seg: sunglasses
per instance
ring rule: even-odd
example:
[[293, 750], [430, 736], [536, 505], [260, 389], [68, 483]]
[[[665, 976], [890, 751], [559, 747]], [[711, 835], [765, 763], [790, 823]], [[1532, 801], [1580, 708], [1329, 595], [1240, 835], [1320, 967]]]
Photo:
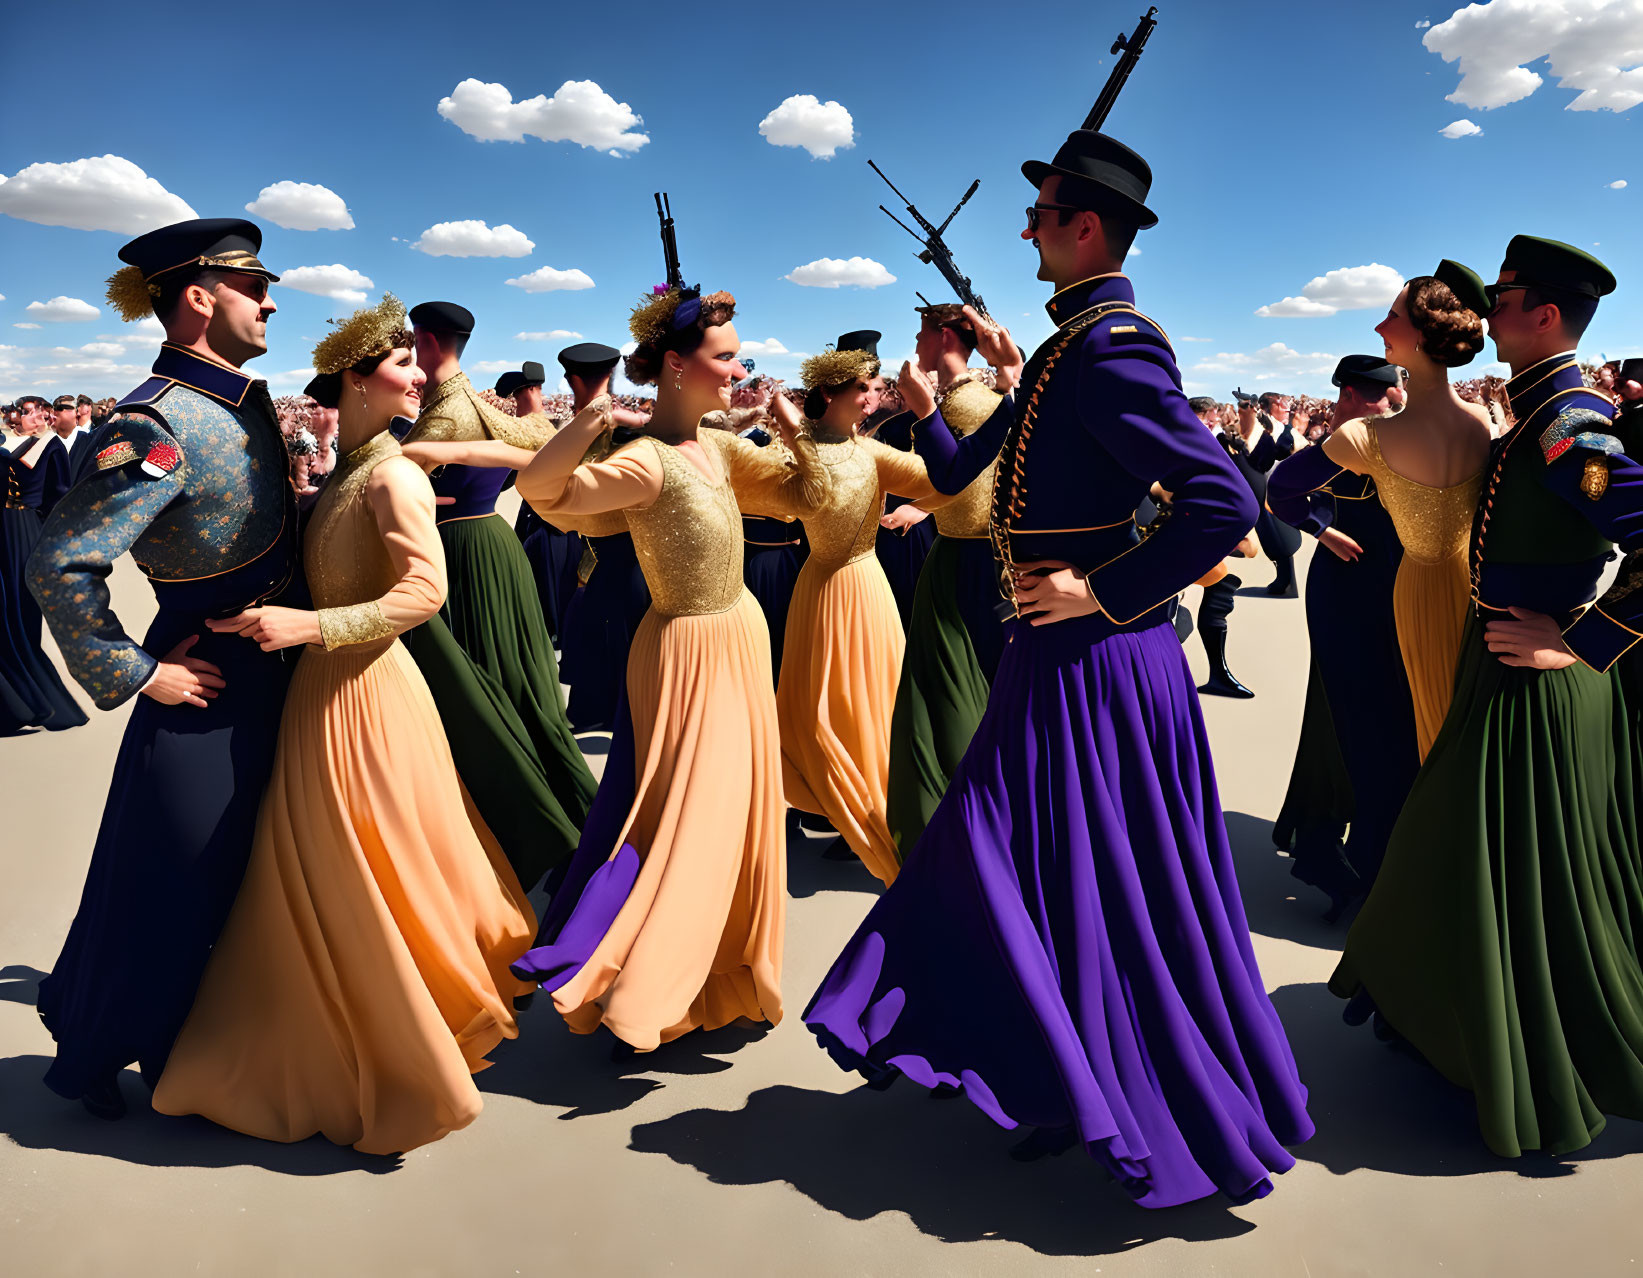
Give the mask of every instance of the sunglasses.
[[1526, 290], [1531, 286], [1525, 283], [1509, 282], [1486, 285], [1484, 289], [1485, 296], [1492, 310], [1498, 307], [1501, 295], [1506, 292], [1514, 290]]
[[269, 282], [265, 277], [239, 273], [234, 273], [222, 282], [252, 300], [259, 303], [265, 300], [269, 293]]
[[1025, 208], [1028, 231], [1037, 231], [1041, 223], [1041, 211], [1056, 211], [1079, 212], [1086, 211], [1074, 206], [1051, 203], [1036, 203]]

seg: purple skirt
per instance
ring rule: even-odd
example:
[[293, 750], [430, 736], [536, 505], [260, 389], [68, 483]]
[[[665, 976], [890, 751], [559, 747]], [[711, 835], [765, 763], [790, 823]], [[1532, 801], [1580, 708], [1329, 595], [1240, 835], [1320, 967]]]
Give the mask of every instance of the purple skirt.
[[1257, 969], [1220, 809], [1205, 728], [1185, 657], [1169, 623], [1120, 634], [1096, 616], [1044, 627], [1014, 626], [976, 736], [918, 845], [829, 972], [803, 1018], [839, 1063], [881, 1086], [903, 1073], [921, 1085], [953, 1084], [1002, 1127], [1037, 1126], [1072, 1135], [1147, 1208], [1182, 1204], [1220, 1191], [1239, 1203], [1264, 1195], [1294, 1160], [1285, 1148], [1314, 1133], [1291, 1050]]

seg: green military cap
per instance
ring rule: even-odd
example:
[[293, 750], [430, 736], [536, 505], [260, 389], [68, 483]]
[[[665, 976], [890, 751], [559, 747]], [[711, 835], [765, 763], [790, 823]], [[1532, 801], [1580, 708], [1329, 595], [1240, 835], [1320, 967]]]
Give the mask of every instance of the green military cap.
[[1588, 253], [1568, 244], [1541, 237], [1517, 235], [1510, 242], [1500, 270], [1514, 272], [1514, 282], [1595, 299], [1613, 292], [1616, 286], [1615, 276], [1603, 263]]
[[1480, 316], [1487, 315], [1491, 308], [1482, 279], [1476, 272], [1461, 264], [1444, 258], [1432, 274], [1438, 281], [1448, 286], [1462, 304]]

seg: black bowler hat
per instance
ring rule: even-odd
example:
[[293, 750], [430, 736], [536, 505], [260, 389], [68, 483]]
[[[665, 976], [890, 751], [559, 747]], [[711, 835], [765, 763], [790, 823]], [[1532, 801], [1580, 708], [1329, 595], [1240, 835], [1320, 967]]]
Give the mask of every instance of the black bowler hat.
[[471, 312], [458, 304], [442, 301], [431, 301], [419, 304], [410, 310], [409, 318], [413, 326], [423, 328], [431, 331], [465, 336], [472, 333], [474, 326], [474, 318]]
[[1643, 385], [1643, 358], [1632, 358], [1621, 361], [1618, 365], [1616, 375], [1617, 384], [1627, 381], [1636, 381]]
[[878, 357], [877, 344], [883, 335], [877, 330], [857, 330], [840, 335], [834, 346], [835, 351], [862, 351], [876, 358]]
[[495, 385], [495, 392], [501, 396], [511, 396], [524, 387], [539, 386], [545, 384], [545, 371], [541, 362], [527, 361], [523, 365], [521, 370], [505, 372], [498, 379]]
[[1381, 357], [1367, 354], [1351, 354], [1339, 360], [1331, 380], [1335, 387], [1352, 386], [1365, 389], [1384, 390], [1398, 384], [1400, 380], [1399, 368]]
[[1474, 270], [1449, 259], [1443, 259], [1432, 275], [1440, 282], [1448, 286], [1462, 304], [1480, 316], [1486, 316], [1492, 308], [1488, 300], [1484, 283]]
[[1514, 272], [1513, 283], [1532, 286], [1594, 299], [1602, 297], [1614, 291], [1616, 284], [1615, 276], [1602, 262], [1583, 250], [1559, 241], [1519, 234], [1510, 241], [1500, 270]]
[[511, 370], [500, 374], [494, 386], [494, 390], [497, 395], [505, 398], [513, 396], [516, 392], [527, 384], [522, 372]]
[[[1141, 230], [1157, 225], [1157, 215], [1145, 205], [1152, 181], [1152, 170], [1140, 155], [1107, 135], [1091, 130], [1081, 130], [1071, 132], [1051, 162], [1031, 161], [1022, 164], [1022, 173], [1036, 188], [1052, 175], [1068, 177], [1102, 188], [1113, 205]], [[1064, 203], [1077, 203], [1076, 199], [1063, 199]]]
[[256, 258], [262, 243], [262, 230], [253, 222], [235, 218], [215, 218], [184, 221], [151, 231], [129, 242], [118, 251], [119, 260], [139, 268], [145, 281], [151, 281], [187, 266], [203, 270], [215, 268], [256, 275], [275, 282], [279, 278]]
[[612, 369], [621, 358], [620, 350], [598, 342], [584, 342], [563, 348], [556, 357], [566, 373], [586, 378], [602, 377]]

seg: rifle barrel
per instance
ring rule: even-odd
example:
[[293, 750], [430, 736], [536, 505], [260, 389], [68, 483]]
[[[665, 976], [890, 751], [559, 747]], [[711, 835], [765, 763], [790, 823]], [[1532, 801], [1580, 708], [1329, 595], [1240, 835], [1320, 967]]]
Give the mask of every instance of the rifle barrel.
[[1120, 33], [1112, 48], [1112, 52], [1123, 51], [1095, 103], [1081, 127], [1086, 130], [1099, 130], [1115, 104], [1120, 92], [1140, 58], [1146, 43], [1157, 23], [1154, 17], [1158, 9], [1154, 5], [1141, 17], [1135, 32], [1128, 36]]

